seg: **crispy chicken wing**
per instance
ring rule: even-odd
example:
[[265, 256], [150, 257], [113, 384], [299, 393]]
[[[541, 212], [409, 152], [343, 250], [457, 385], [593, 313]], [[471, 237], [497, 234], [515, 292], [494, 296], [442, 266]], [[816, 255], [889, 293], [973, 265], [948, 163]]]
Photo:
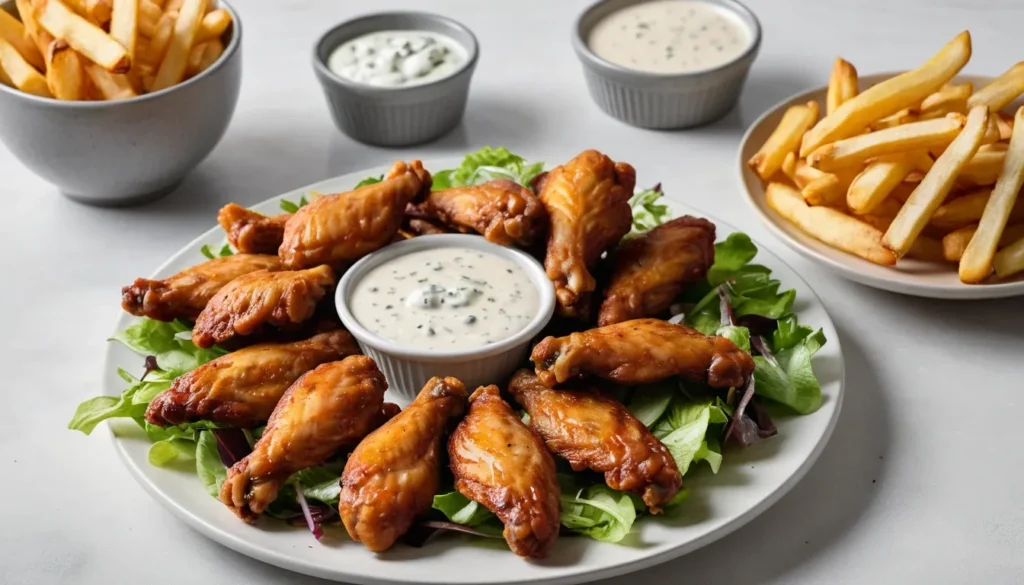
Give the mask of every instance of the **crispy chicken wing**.
[[551, 387], [580, 375], [591, 374], [623, 384], [640, 384], [656, 382], [672, 376], [678, 376], [717, 388], [742, 387], [754, 369], [754, 362], [749, 354], [724, 337], [707, 336], [688, 327], [656, 319], [637, 319], [568, 335], [560, 338], [548, 337], [534, 347], [531, 357], [540, 381]]
[[513, 552], [523, 557], [544, 558], [559, 534], [559, 491], [554, 460], [541, 439], [524, 424], [520, 418], [500, 396], [498, 386], [492, 386], [478, 388], [470, 398], [469, 412], [449, 439], [448, 450], [456, 489], [466, 497], [478, 502], [493, 512], [504, 524], [504, 536]]
[[340, 516], [350, 536], [375, 552], [386, 551], [410, 528], [415, 517], [429, 510], [439, 482], [439, 453], [442, 448], [442, 435], [449, 419], [462, 413], [466, 399], [465, 387], [457, 378], [432, 378], [407, 408], [364, 439], [349, 457], [341, 479], [342, 488], [339, 505]]
[[272, 272], [260, 271], [244, 275], [232, 281], [217, 292], [196, 320], [192, 335], [192, 342], [203, 349], [225, 341], [237, 335], [244, 336], [256, 333], [265, 325], [284, 327], [300, 324], [313, 316], [318, 302], [334, 284], [334, 274], [327, 265], [305, 270]]
[[295, 269], [327, 264], [335, 267], [355, 260], [390, 243], [399, 229], [408, 203], [429, 193], [431, 185], [431, 176], [416, 159], [410, 163], [396, 162], [382, 182], [361, 187], [349, 192], [323, 196], [300, 209], [286, 223], [283, 241], [279, 249], [280, 256], [288, 268]]
[[530, 416], [530, 426], [545, 442], [548, 449], [568, 461], [574, 470], [590, 469], [604, 474], [607, 485], [614, 489], [639, 494], [653, 513], [658, 513], [680, 490], [682, 483], [680, 472], [670, 452], [654, 435], [619, 402], [596, 391], [551, 389], [541, 384], [532, 372], [521, 370], [510, 380], [509, 391]]
[[437, 220], [443, 223], [478, 232], [494, 243], [505, 246], [518, 246], [527, 249], [542, 241], [547, 232], [547, 213], [537, 196], [529, 189], [507, 179], [500, 179], [473, 186], [452, 188], [431, 192], [422, 203], [411, 205], [408, 214]]
[[277, 496], [279, 487], [295, 472], [324, 463], [342, 448], [354, 446], [376, 427], [381, 416], [384, 393], [388, 387], [385, 378], [371, 358], [359, 355], [320, 365], [304, 374], [289, 387], [274, 410], [261, 437], [250, 454], [231, 467], [221, 488], [220, 499], [242, 519], [252, 523]]
[[237, 254], [213, 259], [191, 267], [163, 280], [137, 279], [130, 285], [122, 288], [122, 308], [132, 315], [142, 316], [161, 321], [172, 321], [179, 318], [194, 321], [212, 298], [222, 287], [240, 276], [259, 270], [276, 271], [284, 268], [278, 256], [247, 254]]
[[590, 311], [591, 295], [597, 285], [590, 271], [605, 251], [616, 244], [631, 229], [632, 215], [628, 201], [632, 194], [635, 183], [635, 169], [626, 163], [616, 163], [600, 152], [589, 149], [562, 166], [552, 169], [538, 184], [541, 188], [539, 196], [550, 217], [550, 232], [544, 264], [548, 277], [554, 282], [560, 315], [571, 317], [587, 317]]
[[704, 219], [684, 215], [655, 228], [646, 234], [621, 242], [611, 258], [612, 270], [598, 318], [598, 324], [602, 326], [639, 318], [656, 316], [667, 310], [686, 285], [704, 277], [714, 260], [715, 225]]
[[170, 388], [156, 396], [150, 403], [145, 415], [147, 421], [157, 426], [169, 426], [205, 420], [233, 427], [252, 428], [264, 424], [287, 389], [299, 376], [321, 364], [360, 353], [357, 344], [349, 333], [340, 330], [314, 336], [307, 340], [289, 343], [271, 343], [251, 346], [219, 357], [175, 379]]
[[285, 225], [292, 214], [280, 214], [273, 216], [266, 216], [241, 206], [235, 203], [229, 203], [219, 210], [217, 218], [218, 222], [226, 233], [228, 241], [239, 252], [247, 253], [276, 255], [283, 239]]

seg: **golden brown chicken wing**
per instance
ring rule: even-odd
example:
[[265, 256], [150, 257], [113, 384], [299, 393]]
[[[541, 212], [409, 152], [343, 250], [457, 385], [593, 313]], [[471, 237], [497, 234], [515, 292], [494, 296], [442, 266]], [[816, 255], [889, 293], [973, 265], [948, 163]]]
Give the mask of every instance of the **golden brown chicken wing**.
[[530, 416], [529, 425], [545, 442], [548, 449], [569, 462], [574, 470], [590, 469], [604, 474], [607, 485], [613, 489], [639, 494], [652, 513], [658, 513], [680, 490], [682, 483], [680, 472], [670, 452], [654, 435], [619, 402], [596, 391], [575, 389], [569, 390], [546, 388], [529, 370], [519, 370], [510, 381], [509, 391]]
[[539, 196], [550, 217], [550, 232], [544, 264], [548, 277], [554, 282], [560, 314], [567, 317], [586, 318], [590, 312], [591, 295], [597, 285], [590, 271], [605, 251], [616, 244], [631, 229], [632, 215], [628, 201], [635, 185], [635, 169], [626, 163], [616, 163], [600, 152], [588, 149], [564, 165], [552, 169], [538, 184], [541, 188]]
[[349, 535], [373, 551], [381, 552], [390, 548], [396, 540], [408, 531], [415, 517], [429, 510], [439, 482], [439, 453], [442, 447], [442, 434], [449, 419], [462, 413], [466, 399], [465, 386], [455, 378], [432, 378], [408, 407], [364, 439], [350, 455], [341, 478], [342, 488], [339, 505], [339, 513]]
[[547, 233], [547, 213], [537, 196], [529, 189], [507, 179], [500, 179], [473, 186], [452, 188], [431, 192], [422, 203], [411, 205], [409, 211], [410, 215], [438, 220], [443, 223], [478, 232], [495, 244], [528, 248], [543, 241]]
[[237, 250], [243, 253], [266, 254], [276, 255], [283, 239], [285, 225], [292, 214], [280, 214], [273, 216], [267, 216], [243, 207], [234, 203], [229, 203], [219, 210], [217, 218], [218, 222], [225, 232], [229, 243]]
[[541, 439], [525, 425], [519, 417], [500, 396], [499, 388], [493, 385], [477, 389], [470, 398], [469, 412], [449, 439], [448, 450], [456, 489], [467, 498], [477, 501], [495, 514], [504, 524], [504, 536], [513, 552], [523, 557], [544, 558], [557, 538], [559, 530], [559, 491], [554, 460]]
[[656, 316], [666, 311], [687, 285], [704, 277], [714, 260], [715, 225], [704, 219], [684, 215], [655, 228], [644, 235], [623, 241], [615, 251], [611, 260], [612, 270], [598, 318], [598, 324], [602, 326], [639, 318]]
[[325, 264], [335, 267], [355, 260], [390, 243], [399, 229], [408, 203], [429, 193], [432, 178], [417, 159], [410, 163], [396, 162], [382, 182], [361, 187], [349, 192], [323, 196], [300, 209], [286, 223], [283, 241], [278, 252], [287, 267], [291, 269], [305, 268]]
[[219, 357], [175, 379], [169, 389], [156, 396], [150, 403], [145, 415], [147, 421], [157, 426], [169, 426], [205, 420], [233, 427], [252, 428], [264, 424], [289, 386], [303, 374], [321, 364], [360, 353], [357, 344], [349, 333], [340, 330], [314, 336], [307, 340], [289, 343], [271, 343], [251, 346]]
[[383, 375], [371, 358], [359, 355], [320, 365], [304, 374], [289, 387], [274, 410], [261, 437], [251, 453], [232, 466], [221, 488], [220, 500], [244, 521], [253, 522], [276, 497], [280, 486], [295, 472], [324, 463], [342, 448], [354, 446], [374, 428], [380, 417], [387, 384]]
[[286, 327], [300, 324], [313, 316], [318, 302], [335, 282], [332, 270], [326, 264], [318, 267], [306, 270], [271, 272], [261, 271], [243, 275], [222, 288], [211, 300], [196, 320], [192, 333], [192, 341], [197, 347], [206, 348], [237, 336], [244, 336], [259, 332], [264, 325]]
[[623, 384], [640, 384], [656, 382], [672, 376], [678, 376], [716, 388], [742, 387], [754, 369], [754, 362], [749, 354], [724, 337], [707, 336], [688, 327], [656, 319], [637, 319], [568, 335], [560, 338], [548, 337], [534, 347], [531, 357], [540, 380], [550, 387], [581, 375], [591, 374]]
[[163, 280], [137, 279], [130, 285], [122, 288], [122, 308], [132, 315], [142, 316], [161, 321], [172, 321], [179, 318], [194, 321], [212, 298], [222, 287], [240, 276], [259, 270], [276, 271], [284, 268], [278, 256], [247, 254], [236, 254], [231, 256], [216, 258], [191, 267]]

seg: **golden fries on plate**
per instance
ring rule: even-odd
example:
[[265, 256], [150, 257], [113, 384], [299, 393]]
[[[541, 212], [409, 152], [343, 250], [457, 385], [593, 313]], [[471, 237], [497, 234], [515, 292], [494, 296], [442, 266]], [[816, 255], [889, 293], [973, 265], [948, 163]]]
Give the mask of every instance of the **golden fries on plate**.
[[109, 100], [124, 99], [173, 86], [204, 71], [219, 59], [225, 48], [223, 37], [231, 23], [231, 13], [216, 6], [214, 0], [186, 0], [182, 2], [163, 2], [151, 0], [16, 0], [17, 17], [0, 9], [0, 82], [27, 93], [64, 100]]
[[966, 31], [956, 36], [920, 67], [864, 87], [853, 64], [841, 58], [835, 59], [822, 99], [788, 106], [775, 129], [747, 163], [765, 186], [765, 201], [782, 219], [824, 244], [882, 266], [896, 266], [903, 257], [957, 268], [960, 282], [970, 285], [989, 282], [1024, 271], [1024, 199], [1018, 196], [1024, 185], [1024, 109], [1014, 106], [1024, 94], [1024, 61], [1014, 64], [997, 78], [979, 83], [956, 77], [972, 55], [971, 35]]

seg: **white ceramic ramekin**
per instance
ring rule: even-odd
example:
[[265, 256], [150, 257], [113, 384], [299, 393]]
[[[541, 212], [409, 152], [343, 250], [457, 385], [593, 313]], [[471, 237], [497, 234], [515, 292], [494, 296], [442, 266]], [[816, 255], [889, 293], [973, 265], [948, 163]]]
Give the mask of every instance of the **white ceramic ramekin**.
[[[343, 324], [356, 339], [364, 353], [373, 358], [386, 377], [389, 385], [389, 398], [403, 406], [412, 400], [430, 378], [436, 376], [453, 376], [463, 381], [469, 391], [481, 385], [502, 384], [524, 361], [530, 349], [530, 343], [551, 319], [555, 306], [554, 288], [540, 263], [525, 253], [515, 249], [496, 245], [477, 235], [445, 234], [422, 236], [392, 244], [361, 259], [344, 274], [335, 293], [336, 308]], [[521, 266], [539, 292], [539, 310], [531, 322], [514, 336], [478, 349], [451, 351], [426, 351], [412, 346], [400, 345], [376, 335], [364, 327], [349, 310], [349, 300], [354, 287], [368, 271], [397, 257], [419, 251], [455, 246], [468, 248], [500, 256]]]

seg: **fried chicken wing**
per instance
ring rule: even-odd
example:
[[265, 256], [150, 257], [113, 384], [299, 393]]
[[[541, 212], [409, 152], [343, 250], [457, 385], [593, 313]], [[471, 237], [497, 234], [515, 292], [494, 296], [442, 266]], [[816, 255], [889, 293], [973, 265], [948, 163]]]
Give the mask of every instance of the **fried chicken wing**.
[[442, 435], [449, 419], [462, 413], [466, 399], [464, 384], [455, 378], [432, 378], [409, 406], [363, 440], [350, 455], [341, 478], [342, 489], [339, 504], [339, 513], [349, 535], [373, 551], [381, 552], [390, 548], [396, 540], [408, 531], [415, 517], [429, 510], [439, 482], [439, 453], [442, 448]]
[[590, 311], [591, 296], [597, 285], [590, 271], [604, 252], [617, 243], [631, 229], [632, 213], [628, 201], [635, 185], [635, 169], [626, 163], [616, 163], [600, 152], [588, 149], [564, 165], [552, 169], [537, 183], [541, 188], [539, 196], [550, 217], [550, 232], [544, 264], [548, 277], [554, 282], [560, 315], [568, 317], [586, 318]]
[[658, 513], [680, 490], [682, 483], [681, 475], [671, 453], [654, 435], [619, 402], [596, 391], [551, 389], [543, 385], [531, 371], [519, 370], [510, 381], [509, 390], [518, 404], [526, 410], [530, 417], [529, 425], [544, 441], [548, 449], [569, 462], [574, 470], [590, 469], [604, 474], [607, 485], [613, 489], [639, 494], [652, 513]]
[[452, 188], [431, 192], [422, 203], [411, 205], [408, 213], [479, 233], [495, 244], [530, 248], [543, 240], [547, 232], [547, 213], [537, 196], [529, 189], [507, 179], [499, 179], [473, 186]]
[[186, 269], [166, 279], [158, 280], [139, 278], [130, 285], [122, 288], [122, 307], [128, 313], [161, 321], [172, 321], [179, 318], [194, 321], [217, 292], [232, 280], [249, 273], [262, 270], [273, 271], [282, 270], [283, 266], [278, 256], [247, 254], [237, 254], [210, 260]]
[[267, 216], [233, 203], [229, 203], [219, 210], [217, 218], [219, 224], [225, 232], [229, 243], [237, 250], [243, 253], [266, 254], [276, 255], [283, 239], [285, 223], [290, 219], [291, 214], [280, 214], [273, 216]]
[[688, 327], [656, 319], [637, 319], [568, 335], [560, 338], [548, 337], [534, 347], [531, 357], [540, 380], [549, 388], [581, 375], [591, 374], [623, 384], [640, 384], [656, 382], [672, 376], [678, 376], [716, 388], [742, 387], [754, 369], [754, 362], [749, 354], [724, 337], [707, 336]]
[[303, 375], [287, 390], [274, 410], [261, 437], [253, 448], [253, 452], [236, 463], [228, 471], [220, 493], [220, 500], [244, 521], [253, 522], [276, 497], [280, 486], [295, 472], [324, 463], [342, 448], [354, 446], [372, 430], [381, 416], [384, 393], [388, 387], [385, 378], [371, 358], [359, 355], [320, 365]]
[[656, 316], [666, 311], [687, 285], [704, 277], [714, 260], [715, 225], [705, 219], [683, 216], [661, 225], [641, 236], [622, 241], [611, 258], [612, 270], [599, 313], [598, 324], [602, 326], [639, 318]]
[[523, 423], [520, 418], [500, 396], [498, 386], [492, 386], [478, 388], [470, 398], [469, 412], [449, 439], [448, 450], [456, 489], [467, 498], [477, 501], [495, 514], [504, 524], [504, 536], [513, 552], [523, 557], [544, 558], [557, 538], [559, 530], [559, 491], [554, 460], [541, 439]]
[[237, 336], [244, 336], [256, 333], [265, 325], [286, 327], [300, 324], [313, 316], [318, 302], [335, 283], [333, 271], [326, 264], [318, 267], [305, 270], [272, 272], [260, 271], [244, 275], [230, 282], [215, 294], [196, 320], [192, 333], [192, 341], [197, 347], [206, 348]]
[[279, 254], [287, 268], [293, 269], [304, 268], [325, 264], [335, 267], [355, 260], [390, 243], [395, 236], [402, 222], [407, 204], [426, 195], [431, 189], [431, 176], [416, 159], [408, 164], [400, 161], [395, 163], [382, 182], [358, 188], [350, 192], [323, 196], [298, 210], [286, 223]]
[[356, 342], [348, 332], [339, 330], [314, 336], [306, 340], [289, 343], [271, 343], [251, 346], [219, 357], [175, 379], [169, 388], [155, 397], [148, 406], [145, 417], [148, 422], [161, 427], [195, 422], [202, 420], [239, 428], [254, 428], [265, 423], [289, 386], [303, 374], [321, 364], [360, 353]]

